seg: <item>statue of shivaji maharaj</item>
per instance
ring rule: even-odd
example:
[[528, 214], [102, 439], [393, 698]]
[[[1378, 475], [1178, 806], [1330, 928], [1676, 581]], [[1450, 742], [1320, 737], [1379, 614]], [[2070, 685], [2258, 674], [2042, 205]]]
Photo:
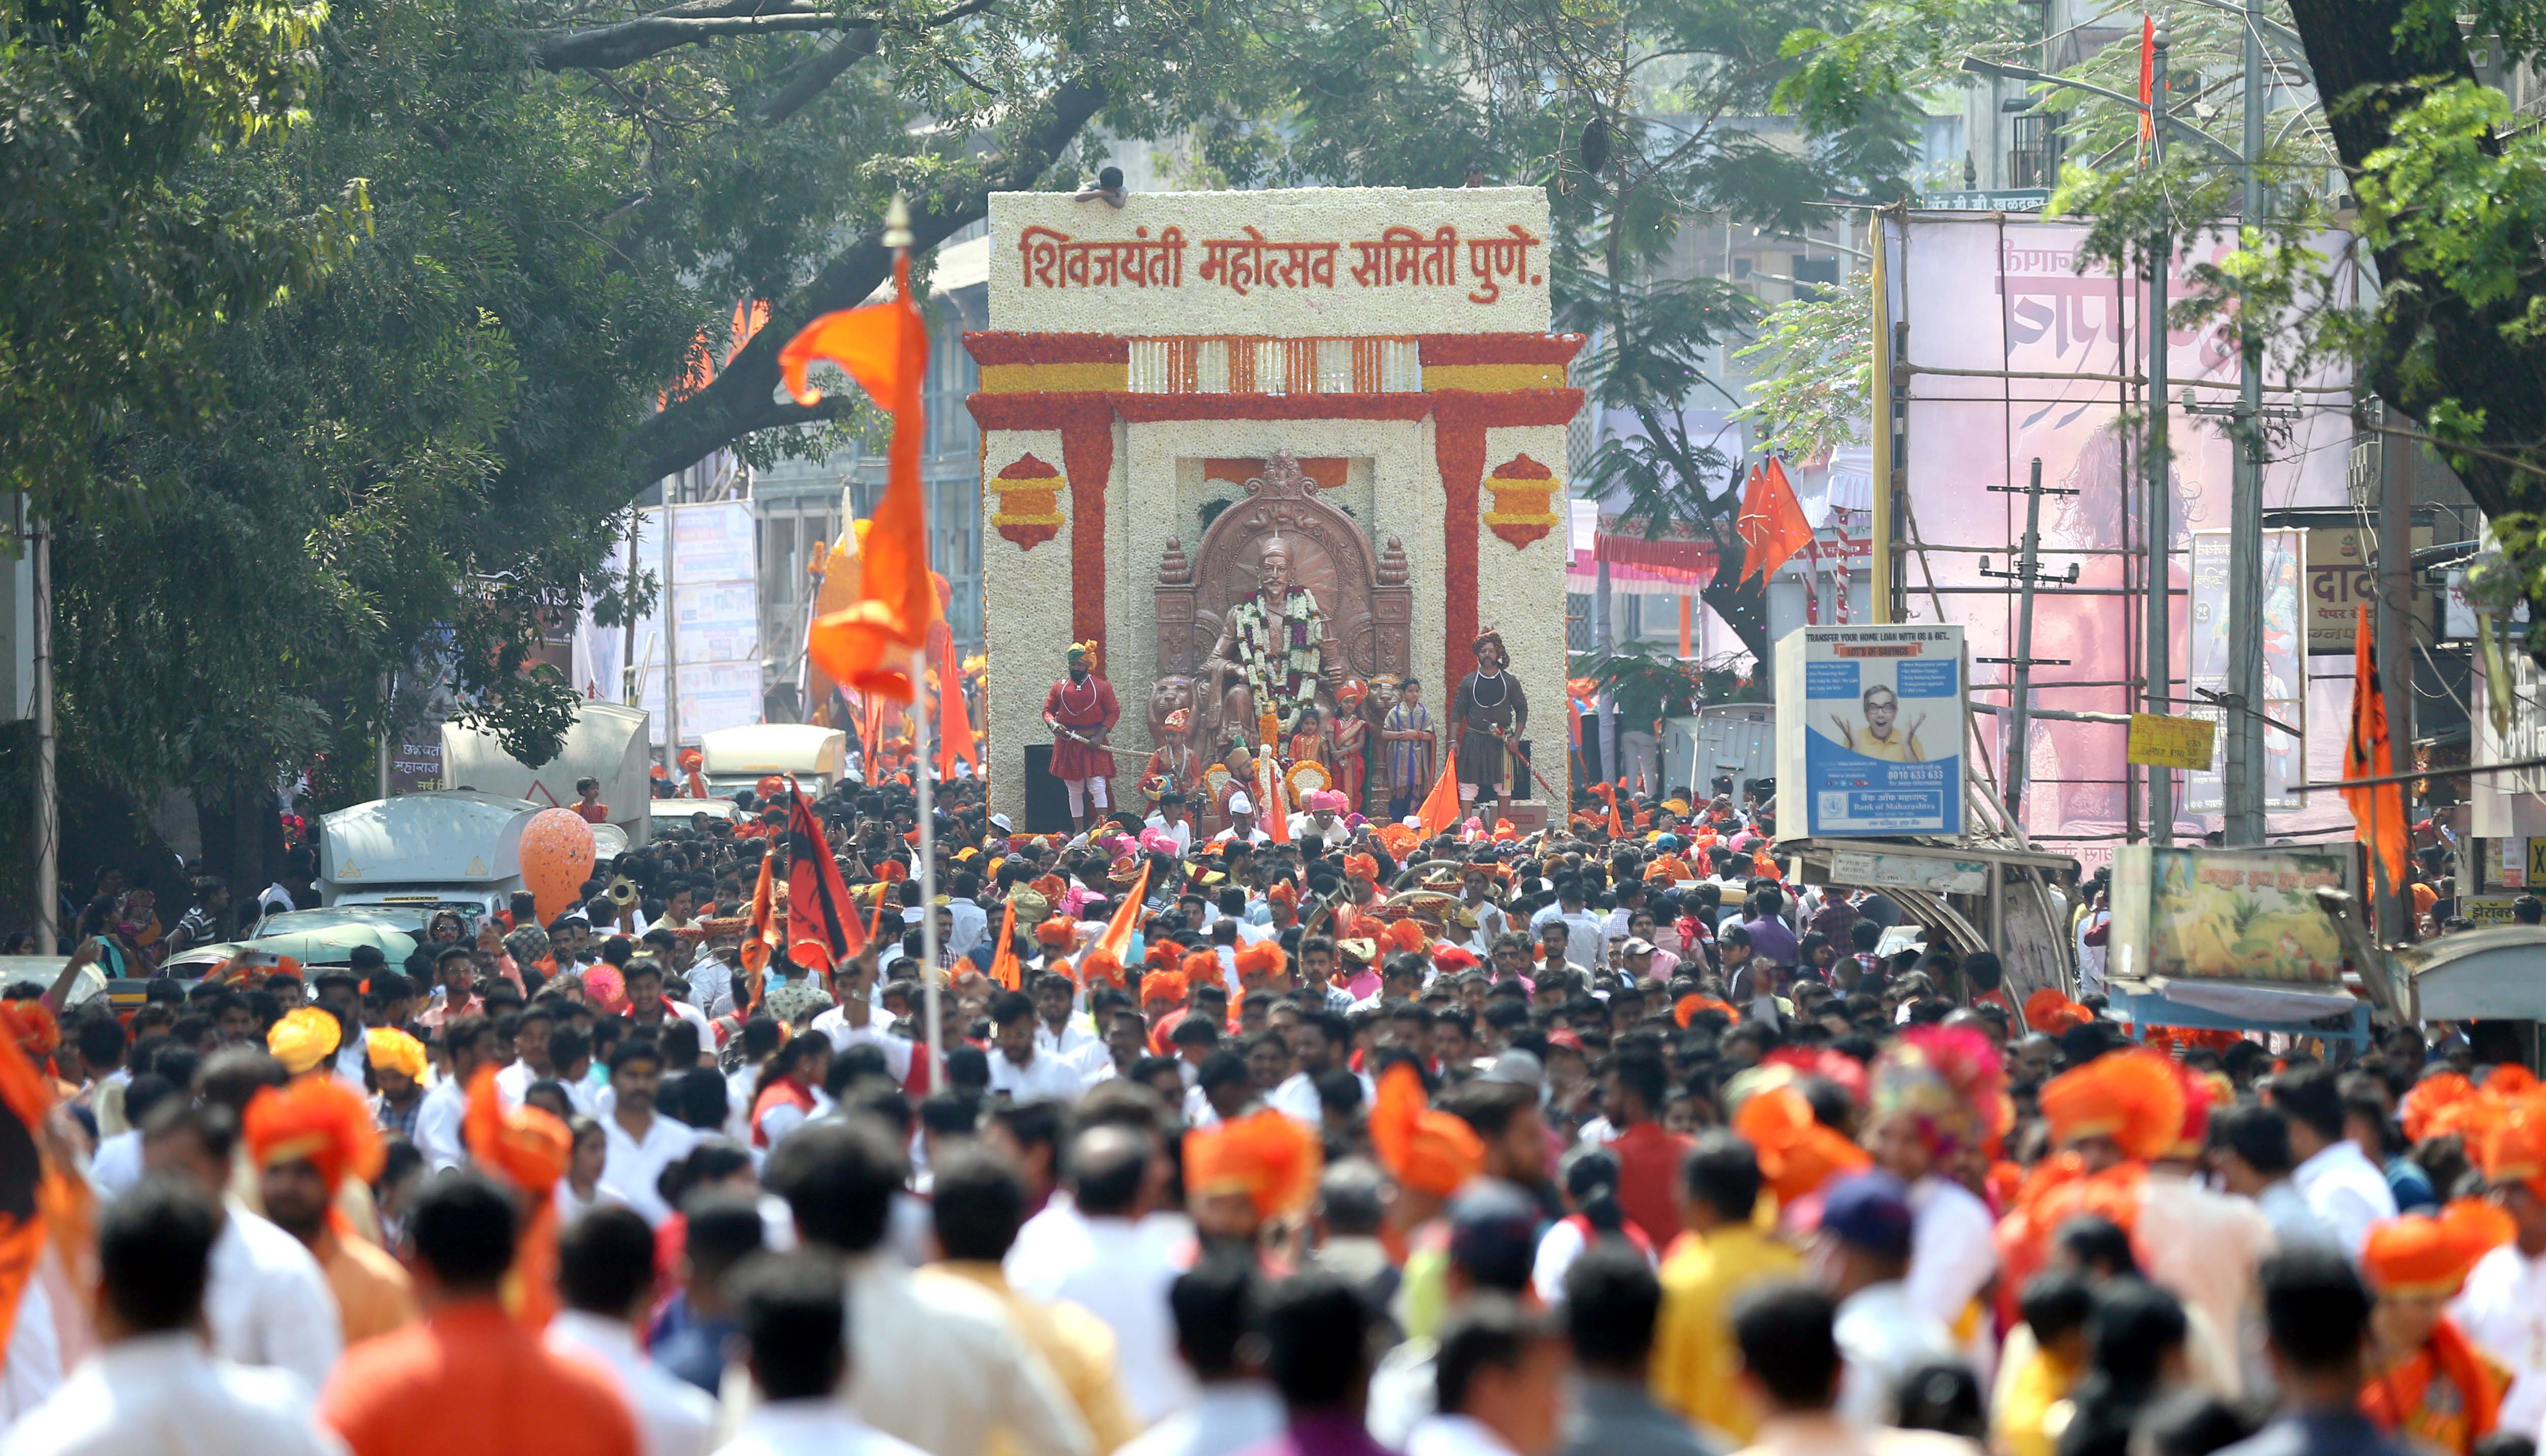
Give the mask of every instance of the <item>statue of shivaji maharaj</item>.
[[1296, 729], [1309, 710], [1330, 703], [1345, 674], [1325, 634], [1325, 617], [1311, 590], [1294, 580], [1290, 545], [1279, 534], [1266, 541], [1259, 560], [1257, 592], [1232, 604], [1202, 668], [1203, 679], [1224, 704], [1220, 722], [1224, 735], [1243, 738], [1265, 712], [1274, 715], [1280, 734]]

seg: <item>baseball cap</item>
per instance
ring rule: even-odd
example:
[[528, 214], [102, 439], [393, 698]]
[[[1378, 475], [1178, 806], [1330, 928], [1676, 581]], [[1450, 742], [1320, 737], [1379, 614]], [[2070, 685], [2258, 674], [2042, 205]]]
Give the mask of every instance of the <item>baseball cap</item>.
[[1820, 1228], [1849, 1244], [1881, 1258], [1906, 1260], [1910, 1254], [1912, 1220], [1905, 1186], [1895, 1175], [1880, 1171], [1867, 1171], [1833, 1181], [1825, 1196]]
[[1539, 1228], [1539, 1209], [1517, 1188], [1498, 1179], [1477, 1179], [1451, 1201], [1448, 1211], [1451, 1260], [1484, 1287], [1516, 1294], [1528, 1289], [1534, 1265]]

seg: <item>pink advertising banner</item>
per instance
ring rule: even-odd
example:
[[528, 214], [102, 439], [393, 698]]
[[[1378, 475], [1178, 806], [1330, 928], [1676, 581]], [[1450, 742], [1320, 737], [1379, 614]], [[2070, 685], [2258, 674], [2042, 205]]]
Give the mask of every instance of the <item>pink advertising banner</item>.
[[[1982, 572], [2010, 570], [2023, 528], [2025, 497], [1985, 487], [2024, 484], [2031, 460], [2041, 458], [2044, 486], [2077, 492], [2043, 499], [2041, 571], [2077, 582], [2037, 588], [2031, 647], [2036, 666], [2034, 708], [2115, 714], [2142, 710], [2148, 490], [2142, 456], [2146, 303], [2141, 283], [2080, 259], [2083, 224], [1985, 214], [1915, 214], [1887, 228], [1892, 320], [1909, 324], [1901, 360], [1909, 369], [1903, 589], [1908, 622], [1951, 622], [1967, 629], [1975, 702], [2005, 704], [2010, 668], [1981, 659], [2013, 656], [2018, 601], [2013, 583]], [[2178, 395], [2190, 384], [2200, 404], [2233, 403], [2239, 363], [2223, 324], [2169, 334], [2167, 420], [2173, 459], [2167, 577], [2172, 604], [2170, 712], [2191, 709], [2186, 679], [2207, 666], [2191, 659], [2195, 534], [2230, 526], [2232, 448], [2217, 419], [2185, 414]], [[2122, 726], [2038, 720], [2029, 733], [2025, 828], [2036, 840], [2071, 843], [2089, 862], [2101, 862], [2130, 822]], [[2340, 376], [2294, 382], [2333, 393], [2267, 389], [2265, 405], [2297, 408], [2296, 418], [2274, 422], [2263, 478], [2264, 510], [2344, 507], [2351, 427]], [[2349, 694], [2341, 663], [2320, 657], [2296, 674], [2285, 658], [2269, 694], [2305, 725], [2304, 776], [2281, 743], [2274, 786], [2337, 777]], [[2349, 817], [2336, 795], [2319, 794], [2269, 814], [2274, 835], [2348, 827]], [[2172, 298], [2187, 296], [2190, 266], [2229, 251], [2232, 236], [2209, 236], [2177, 259]], [[2004, 717], [1979, 716], [1990, 760], [2002, 768], [2008, 750]], [[2178, 837], [2217, 827], [2217, 817], [2183, 811]], [[2293, 594], [2275, 591], [2266, 607], [2295, 614]], [[2295, 619], [2270, 636], [2286, 647], [2299, 631]], [[2304, 678], [2305, 705], [2286, 702], [2295, 677]], [[2266, 366], [2266, 385], [2287, 382]]]

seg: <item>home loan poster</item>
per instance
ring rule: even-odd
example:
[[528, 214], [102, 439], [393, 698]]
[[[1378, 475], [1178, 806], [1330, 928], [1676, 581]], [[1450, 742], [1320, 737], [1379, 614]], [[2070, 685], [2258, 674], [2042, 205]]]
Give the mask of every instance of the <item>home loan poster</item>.
[[1960, 625], [1807, 628], [1788, 635], [1777, 647], [1780, 835], [1958, 835], [1962, 830], [1966, 669]]

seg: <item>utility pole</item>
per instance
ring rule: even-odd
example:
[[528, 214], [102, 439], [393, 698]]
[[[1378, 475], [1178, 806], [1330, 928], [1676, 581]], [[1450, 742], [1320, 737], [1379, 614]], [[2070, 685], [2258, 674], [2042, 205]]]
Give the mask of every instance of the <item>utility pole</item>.
[[[2231, 439], [2234, 456], [2230, 541], [2227, 688], [2230, 710], [2222, 715], [2224, 842], [2232, 846], [2259, 846], [2265, 839], [2264, 802], [2267, 759], [2262, 742], [2264, 700], [2261, 605], [2261, 511], [2263, 449], [2260, 365], [2261, 326], [2240, 307], [2240, 394]], [[2258, 20], [2259, 0], [2245, 0], [2242, 225], [2260, 226], [2265, 205], [2259, 166], [2263, 146], [2265, 70]]]
[[[2415, 500], [2413, 442], [2394, 434], [2380, 435], [2379, 590], [2375, 629], [2375, 651], [2396, 772], [2410, 771], [2414, 732], [2413, 653], [2415, 585], [2412, 564], [2412, 518]], [[2410, 937], [2409, 905], [2404, 886], [2390, 886], [2377, 900], [2377, 926], [2382, 944], [2397, 945]]]
[[34, 878], [35, 914], [33, 926], [39, 955], [53, 956], [58, 946], [59, 820], [55, 769], [56, 739], [53, 695], [52, 637], [52, 592], [49, 557], [50, 530], [46, 520], [33, 519], [29, 531], [33, 593], [33, 702], [36, 741], [34, 800], [36, 854]]
[[1979, 658], [1983, 662], [2004, 663], [2013, 667], [2011, 699], [2008, 707], [2009, 738], [2003, 779], [2007, 812], [2020, 825], [2029, 752], [2031, 670], [2034, 665], [2070, 665], [2070, 659], [2035, 659], [2031, 655], [2035, 588], [2044, 579], [2075, 585], [2079, 567], [2073, 559], [2065, 578], [2044, 578], [2038, 570], [2040, 501], [2043, 494], [2076, 495], [2076, 490], [2042, 486], [2042, 462], [2038, 456], [2032, 460], [2027, 487], [1989, 486], [1994, 493], [2020, 493], [2026, 496], [2026, 522], [2015, 571], [1993, 571], [1985, 556], [1978, 564], [1982, 576], [2015, 580], [2020, 594], [2014, 658]]
[[662, 576], [659, 618], [664, 645], [663, 701], [665, 710], [665, 743], [663, 763], [667, 774], [678, 775], [681, 740], [678, 697], [681, 685], [680, 662], [678, 654], [678, 612], [675, 585], [676, 557], [675, 504], [676, 495], [671, 480], [667, 480], [660, 520]]
[[[2144, 396], [2148, 413], [2145, 458], [2148, 496], [2146, 559], [2146, 697], [2150, 714], [2171, 714], [2170, 602], [2171, 471], [2167, 433], [2167, 300], [2172, 250], [2170, 211], [2161, 202], [2150, 247], [2147, 317], [2148, 379]], [[2152, 44], [2150, 151], [2152, 168], [2162, 168], [2165, 136], [2164, 112], [2169, 27], [2162, 20], [2155, 26]], [[2169, 771], [2157, 765], [2146, 768], [2150, 842], [2162, 846], [2172, 843], [2174, 795]]]

